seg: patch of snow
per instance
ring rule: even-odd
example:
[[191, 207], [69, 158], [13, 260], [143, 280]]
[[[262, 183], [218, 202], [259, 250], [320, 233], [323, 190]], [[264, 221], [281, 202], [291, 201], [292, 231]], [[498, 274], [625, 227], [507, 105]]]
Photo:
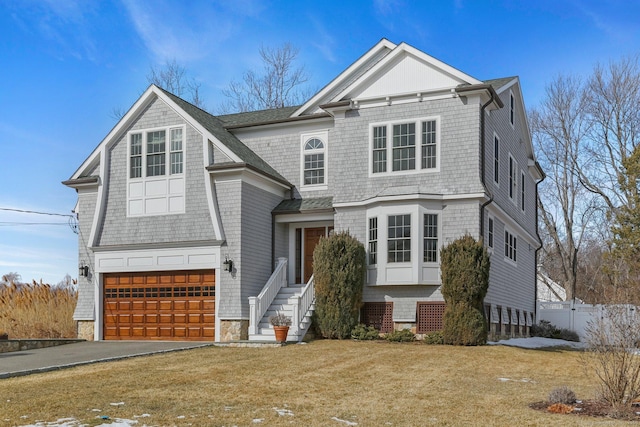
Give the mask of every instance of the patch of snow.
[[528, 338], [515, 338], [493, 342], [488, 342], [489, 345], [502, 345], [509, 346], [532, 349], [552, 347], [558, 347], [562, 346], [577, 349], [585, 348], [585, 343], [569, 341], [557, 339], [538, 337], [530, 337]]
[[535, 381], [531, 379], [527, 378], [523, 378], [519, 380], [516, 380], [508, 378], [501, 377], [497, 379], [502, 382], [514, 381], [515, 382], [534, 383], [535, 383]]
[[111, 406], [121, 406], [125, 404], [125, 402], [118, 402], [114, 403], [110, 403]]
[[251, 421], [255, 424], [261, 423], [265, 420], [263, 419], [253, 419], [253, 421]]
[[183, 419], [187, 418], [183, 415], [179, 416], [178, 415], [177, 419]]
[[334, 417], [330, 418], [335, 421], [347, 424], [349, 426], [357, 426], [358, 424], [359, 423], [349, 421], [347, 420], [340, 419], [334, 416]]
[[107, 424], [101, 424], [96, 427], [129, 427], [133, 425], [138, 424], [138, 420], [124, 419], [117, 418], [113, 420], [114, 422]]
[[97, 409], [95, 408], [91, 410], [94, 412], [102, 412], [102, 410], [101, 409]]
[[149, 417], [152, 415], [145, 413], [141, 415], [134, 415], [134, 418], [144, 418]]
[[276, 411], [279, 415], [280, 416], [294, 416], [294, 414], [291, 410], [285, 409], [280, 409], [275, 407], [271, 408]]

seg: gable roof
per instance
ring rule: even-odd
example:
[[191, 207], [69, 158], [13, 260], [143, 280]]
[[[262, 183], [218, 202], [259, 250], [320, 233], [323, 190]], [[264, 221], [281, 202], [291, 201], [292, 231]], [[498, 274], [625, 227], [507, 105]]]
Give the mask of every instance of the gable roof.
[[284, 177], [231, 133], [226, 130], [223, 123], [220, 119], [167, 91], [158, 87], [159, 89], [182, 109], [186, 113], [199, 123], [217, 139], [233, 152], [242, 161], [256, 170], [266, 174], [282, 182], [288, 182]]
[[72, 176], [69, 182], [85, 176], [100, 160], [103, 147], [115, 140], [138, 118], [139, 113], [156, 99], [160, 98], [174, 109], [180, 115], [198, 129], [211, 135], [216, 140], [223, 144], [238, 163], [247, 165], [253, 169], [280, 182], [291, 184], [278, 172], [231, 133], [226, 130], [223, 121], [179, 97], [157, 86], [152, 84], [122, 118]]

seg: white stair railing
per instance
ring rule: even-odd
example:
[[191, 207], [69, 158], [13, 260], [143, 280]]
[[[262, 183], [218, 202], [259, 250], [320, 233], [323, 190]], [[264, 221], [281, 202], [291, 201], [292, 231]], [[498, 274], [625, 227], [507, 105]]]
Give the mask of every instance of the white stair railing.
[[312, 276], [302, 290], [300, 295], [294, 298], [292, 318], [292, 334], [298, 335], [298, 341], [302, 341], [304, 337], [301, 331], [302, 327], [301, 323], [303, 318], [309, 310], [314, 301], [315, 297], [314, 277]]
[[264, 315], [282, 287], [286, 287], [287, 285], [286, 273], [287, 269], [287, 258], [278, 258], [278, 262], [276, 268], [258, 296], [256, 297], [249, 297], [250, 313], [249, 334], [258, 334], [258, 325]]

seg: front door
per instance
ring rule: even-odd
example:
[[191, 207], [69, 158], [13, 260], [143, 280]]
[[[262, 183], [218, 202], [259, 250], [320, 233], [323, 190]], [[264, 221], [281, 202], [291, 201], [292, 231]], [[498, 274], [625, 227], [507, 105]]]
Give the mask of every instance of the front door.
[[320, 238], [326, 236], [327, 228], [325, 227], [320, 227], [316, 228], [304, 228], [304, 283], [307, 283], [313, 273], [313, 253], [318, 242], [319, 242]]

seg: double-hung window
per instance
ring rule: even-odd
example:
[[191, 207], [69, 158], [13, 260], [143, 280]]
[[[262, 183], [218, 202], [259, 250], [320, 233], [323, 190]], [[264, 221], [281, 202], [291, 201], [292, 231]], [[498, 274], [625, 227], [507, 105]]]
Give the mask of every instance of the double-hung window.
[[488, 247], [493, 249], [494, 245], [494, 221], [493, 217], [488, 217]]
[[433, 263], [438, 262], [438, 214], [424, 214], [424, 226], [423, 259], [424, 262], [429, 262]]
[[388, 263], [411, 262], [411, 215], [407, 214], [408, 215], [392, 215], [388, 216], [387, 241]]
[[378, 240], [378, 221], [377, 217], [369, 218], [369, 245], [369, 265], [377, 265]]
[[520, 207], [523, 212], [525, 211], [525, 202], [526, 198], [525, 189], [525, 182], [526, 180], [524, 171], [521, 171], [520, 200]]
[[423, 171], [437, 171], [439, 167], [439, 118], [408, 120], [400, 122], [373, 124], [370, 129], [370, 175], [413, 173]]
[[165, 175], [166, 153], [166, 146], [165, 139], [166, 131], [161, 129], [161, 131], [147, 132], [147, 177]]
[[500, 140], [498, 136], [494, 135], [494, 151], [493, 155], [494, 159], [493, 164], [494, 162], [494, 182], [495, 184], [499, 184], [499, 158], [500, 144]]
[[510, 124], [513, 126], [515, 122], [515, 100], [514, 96], [512, 92], [510, 92], [510, 108], [509, 112], [510, 116]]
[[517, 262], [517, 237], [513, 234], [506, 230], [505, 229], [504, 236], [505, 237], [504, 244], [504, 256], [514, 262]]

